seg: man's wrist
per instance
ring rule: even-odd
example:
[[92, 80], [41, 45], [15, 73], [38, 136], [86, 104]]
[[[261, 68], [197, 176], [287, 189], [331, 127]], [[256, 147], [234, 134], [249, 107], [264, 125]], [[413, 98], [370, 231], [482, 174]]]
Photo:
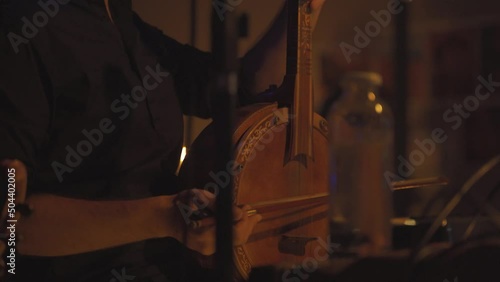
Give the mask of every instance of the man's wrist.
[[[154, 237], [159, 238], [171, 237], [184, 244], [183, 240], [185, 228], [182, 218], [177, 206], [174, 202], [176, 196], [161, 196], [157, 197], [158, 203], [156, 206], [160, 209], [155, 209], [153, 214], [150, 218], [154, 224], [155, 227], [153, 231]], [[158, 222], [163, 222], [163, 224], [158, 224]]]

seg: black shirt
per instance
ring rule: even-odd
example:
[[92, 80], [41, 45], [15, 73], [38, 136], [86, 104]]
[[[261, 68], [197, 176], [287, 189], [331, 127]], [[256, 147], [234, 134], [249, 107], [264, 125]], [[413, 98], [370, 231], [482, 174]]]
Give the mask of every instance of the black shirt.
[[[47, 192], [66, 196], [95, 199], [134, 198], [149, 196], [156, 193], [176, 191], [174, 175], [178, 162], [183, 138], [181, 106], [185, 113], [209, 117], [207, 86], [211, 76], [211, 56], [186, 45], [180, 44], [144, 22], [132, 12], [129, 1], [111, 1], [114, 25], [109, 18], [102, 1], [73, 0], [66, 4], [59, 4], [60, 11], [53, 17], [49, 17], [47, 25], [38, 28], [30, 13], [25, 13], [37, 31], [27, 37], [23, 32], [23, 22], [13, 15], [29, 9], [24, 5], [12, 4], [10, 15], [2, 26], [0, 52], [0, 136], [4, 137], [0, 147], [0, 158], [18, 158], [30, 167], [30, 192]], [[35, 14], [44, 9], [32, 3], [30, 8]], [[27, 39], [26, 43], [14, 40], [14, 33]], [[38, 1], [17, 1], [36, 3]]]
[[[131, 9], [130, 0], [110, 0], [114, 25], [109, 19], [102, 0], [75, 0], [39, 1], [53, 3], [48, 7], [42, 7], [34, 0], [1, 1], [0, 50], [0, 159], [8, 158], [22, 160], [29, 168], [29, 193], [50, 193], [71, 197], [93, 199], [130, 199], [177, 192], [175, 173], [177, 167], [183, 138], [182, 113], [210, 117], [208, 84], [213, 74], [213, 56], [177, 42], [142, 21]], [[120, 281], [114, 274], [126, 266], [126, 274], [137, 276], [137, 281], [170, 281], [179, 274], [167, 274], [180, 269], [185, 251], [177, 244], [162, 239], [153, 242], [139, 243], [94, 253], [52, 259], [22, 258], [17, 276], [20, 281], [92, 281]], [[20, 278], [29, 274], [36, 278]]]

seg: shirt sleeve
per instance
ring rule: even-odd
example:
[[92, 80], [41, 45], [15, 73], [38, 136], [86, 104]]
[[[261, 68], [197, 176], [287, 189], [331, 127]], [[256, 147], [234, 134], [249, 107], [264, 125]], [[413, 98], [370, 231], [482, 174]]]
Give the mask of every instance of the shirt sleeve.
[[50, 111], [40, 73], [40, 65], [37, 61], [36, 54], [28, 39], [21, 39], [21, 35], [9, 30], [4, 26], [0, 26], [0, 160], [8, 158], [21, 160], [27, 165], [30, 174], [36, 165], [36, 158], [47, 139], [50, 116]]

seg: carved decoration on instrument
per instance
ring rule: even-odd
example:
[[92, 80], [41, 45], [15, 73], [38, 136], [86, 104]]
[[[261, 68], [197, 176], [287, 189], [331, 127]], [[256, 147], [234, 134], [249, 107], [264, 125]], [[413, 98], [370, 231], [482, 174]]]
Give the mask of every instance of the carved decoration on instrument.
[[247, 161], [248, 158], [257, 144], [260, 139], [264, 136], [264, 134], [274, 126], [274, 124], [271, 119], [267, 119], [265, 122], [259, 125], [254, 129], [252, 130], [251, 135], [242, 150], [241, 157], [242, 158], [237, 161], [242, 164]]
[[246, 252], [243, 246], [239, 246], [234, 248], [234, 254], [236, 258], [236, 265], [238, 269], [240, 274], [242, 275], [244, 280], [248, 280], [249, 279], [249, 275], [251, 271], [252, 267], [252, 263], [249, 258], [246, 254]]
[[[252, 152], [256, 153], [254, 150], [256, 146], [265, 134], [275, 126], [281, 125], [280, 124], [285, 121], [276, 117], [278, 116], [274, 113], [267, 117], [259, 124], [250, 130], [248, 137], [244, 136], [242, 139], [248, 138], [246, 142], [244, 142], [245, 146], [239, 150], [237, 154], [236, 163], [244, 167], [248, 159], [248, 158]], [[246, 281], [250, 277], [248, 276], [252, 268], [252, 263], [247, 254], [244, 246], [237, 246], [234, 250], [236, 264], [241, 273], [247, 274], [247, 277], [243, 277]], [[233, 198], [237, 199], [239, 189], [240, 177], [239, 173], [234, 176], [234, 185]]]

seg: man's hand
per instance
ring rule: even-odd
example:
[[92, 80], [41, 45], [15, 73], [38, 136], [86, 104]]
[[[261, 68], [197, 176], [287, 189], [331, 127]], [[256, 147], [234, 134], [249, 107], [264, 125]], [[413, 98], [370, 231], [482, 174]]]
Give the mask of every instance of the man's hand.
[[[27, 187], [27, 170], [25, 164], [18, 160], [0, 160], [0, 174], [5, 173], [5, 176], [9, 175], [15, 175], [13, 184], [11, 181], [9, 186], [0, 187], [1, 191], [0, 192], [8, 198], [7, 194], [10, 187], [14, 186], [15, 190], [14, 198], [16, 205], [25, 200]], [[0, 221], [0, 232], [3, 233], [6, 229], [5, 225], [8, 215], [8, 205], [9, 201], [8, 200], [4, 203], [0, 203], [2, 209]], [[6, 249], [6, 245], [4, 241], [0, 239], [0, 279], [5, 275], [6, 267], [4, 259], [4, 253]], [[16, 214], [14, 218], [19, 219], [19, 214]], [[2, 180], [1, 182], [2, 184], [7, 183]], [[3, 175], [1, 175], [0, 179], [3, 179]]]
[[[2, 169], [2, 174], [4, 169], [7, 174], [15, 175], [13, 183], [10, 183], [9, 187], [13, 186], [15, 190], [15, 204], [17, 205], [23, 203], [26, 199], [28, 176], [27, 169], [24, 163], [18, 160], [10, 160], [9, 159], [0, 161], [0, 169]], [[7, 217], [7, 201], [3, 207], [1, 217], [2, 221], [1, 225], [3, 222]], [[6, 194], [8, 187], [6, 186], [4, 187], [0, 187], [0, 189], [5, 189], [0, 192]], [[19, 213], [16, 214], [16, 219], [19, 219]]]
[[18, 160], [11, 160], [7, 159], [5, 160], [1, 160], [0, 163], [0, 167], [4, 169], [14, 169], [15, 171], [16, 186], [17, 188], [21, 188], [21, 190], [26, 190], [27, 184], [27, 171], [26, 167], [24, 163]]
[[[184, 244], [190, 249], [194, 250], [204, 255], [211, 255], [215, 253], [215, 246], [216, 240], [214, 224], [207, 224], [197, 228], [193, 228], [189, 226], [189, 218], [184, 218], [182, 224], [186, 224], [185, 240]], [[211, 193], [203, 190], [193, 189], [179, 193], [177, 200], [181, 202], [183, 211], [180, 211], [184, 216], [194, 214], [203, 210], [208, 210], [211, 214], [215, 209], [215, 196]], [[242, 245], [246, 243], [255, 226], [262, 218], [259, 214], [248, 216], [247, 211], [252, 209], [250, 206], [246, 205], [242, 207], [233, 206], [233, 211], [234, 222], [233, 231], [233, 242], [234, 246]], [[185, 209], [189, 209], [188, 213]], [[179, 203], [177, 206], [180, 207]]]

